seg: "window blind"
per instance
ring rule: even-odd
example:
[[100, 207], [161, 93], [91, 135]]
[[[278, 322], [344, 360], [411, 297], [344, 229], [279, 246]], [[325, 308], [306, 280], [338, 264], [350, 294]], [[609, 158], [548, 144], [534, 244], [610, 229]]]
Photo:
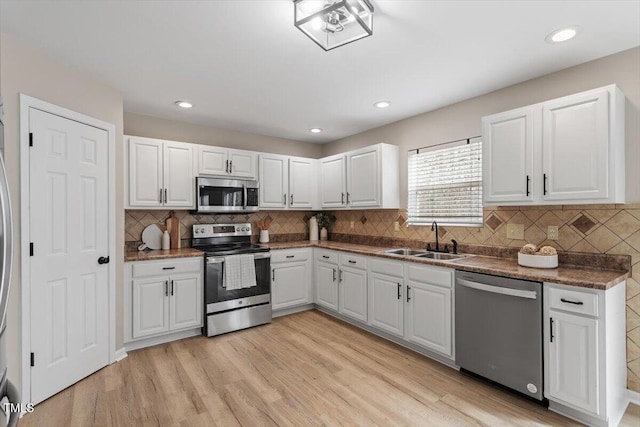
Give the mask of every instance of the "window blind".
[[413, 225], [429, 225], [434, 221], [444, 225], [473, 226], [481, 226], [483, 222], [482, 197], [482, 154], [480, 137], [448, 144], [446, 148], [426, 148], [409, 155], [408, 164], [408, 224]]

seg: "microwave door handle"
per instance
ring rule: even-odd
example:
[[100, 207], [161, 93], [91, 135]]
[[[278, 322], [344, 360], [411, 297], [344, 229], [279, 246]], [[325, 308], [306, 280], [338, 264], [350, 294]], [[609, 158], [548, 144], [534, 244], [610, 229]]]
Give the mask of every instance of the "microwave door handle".
[[243, 209], [246, 210], [248, 205], [248, 191], [245, 183], [243, 183], [244, 202]]

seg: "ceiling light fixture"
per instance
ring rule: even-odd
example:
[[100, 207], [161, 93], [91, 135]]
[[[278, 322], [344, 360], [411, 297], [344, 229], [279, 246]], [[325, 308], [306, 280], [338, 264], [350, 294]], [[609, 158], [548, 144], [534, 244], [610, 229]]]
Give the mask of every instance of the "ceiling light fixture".
[[545, 37], [545, 41], [549, 43], [559, 43], [567, 41], [575, 37], [580, 31], [581, 27], [577, 26], [569, 26], [571, 27], [562, 28], [554, 31]]
[[320, 128], [312, 128], [308, 130], [312, 133], [318, 133], [322, 132], [322, 129]]
[[368, 0], [294, 0], [294, 25], [326, 51], [369, 36], [373, 35], [373, 7]]
[[176, 101], [175, 104], [176, 105], [182, 108], [189, 109], [187, 108], [192, 108], [193, 106], [190, 102], [184, 101]]
[[380, 101], [378, 102], [377, 102], [373, 105], [377, 108], [379, 108], [381, 109], [389, 107], [391, 103], [388, 101]]

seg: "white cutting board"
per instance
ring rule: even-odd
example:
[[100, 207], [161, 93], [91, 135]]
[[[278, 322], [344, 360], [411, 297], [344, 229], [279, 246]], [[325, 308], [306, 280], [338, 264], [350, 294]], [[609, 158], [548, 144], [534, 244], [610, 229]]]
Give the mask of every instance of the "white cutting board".
[[162, 237], [163, 233], [157, 224], [151, 224], [144, 229], [142, 233], [142, 240], [143, 244], [139, 246], [138, 250], [143, 250], [147, 248], [154, 250], [158, 250], [162, 248]]

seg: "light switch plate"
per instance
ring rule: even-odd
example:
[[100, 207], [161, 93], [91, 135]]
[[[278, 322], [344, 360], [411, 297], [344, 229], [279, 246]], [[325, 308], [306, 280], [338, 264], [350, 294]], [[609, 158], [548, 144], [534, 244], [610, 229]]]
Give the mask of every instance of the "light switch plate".
[[524, 225], [522, 224], [507, 224], [507, 237], [508, 239], [519, 240], [524, 240]]
[[550, 240], [558, 240], [559, 234], [558, 226], [553, 226], [549, 225], [547, 231], [547, 239]]

